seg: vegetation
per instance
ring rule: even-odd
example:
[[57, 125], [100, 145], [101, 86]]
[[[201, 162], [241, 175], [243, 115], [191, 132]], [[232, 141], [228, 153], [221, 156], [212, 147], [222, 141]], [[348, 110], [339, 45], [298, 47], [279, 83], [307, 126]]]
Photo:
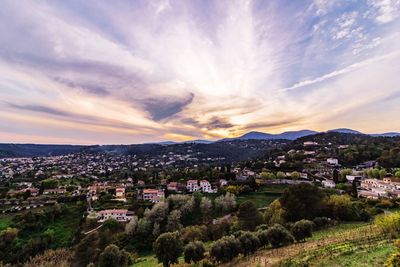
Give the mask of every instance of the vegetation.
[[178, 259], [181, 254], [183, 250], [183, 245], [176, 233], [171, 233], [167, 232], [167, 233], [162, 234], [158, 237], [153, 246], [154, 247], [154, 251], [158, 260], [158, 261], [162, 263], [164, 267], [168, 267], [170, 264], [178, 262]]

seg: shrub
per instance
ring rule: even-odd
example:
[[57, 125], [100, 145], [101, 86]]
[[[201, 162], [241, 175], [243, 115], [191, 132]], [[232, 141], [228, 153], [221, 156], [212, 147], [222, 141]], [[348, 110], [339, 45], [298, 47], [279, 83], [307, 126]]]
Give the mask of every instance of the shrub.
[[281, 225], [277, 224], [267, 230], [267, 238], [272, 246], [273, 247], [279, 247], [285, 245], [290, 244], [294, 242], [294, 239], [291, 233]]
[[241, 252], [246, 256], [255, 252], [260, 246], [260, 242], [257, 236], [254, 234], [250, 232], [243, 232], [238, 238], [239, 241], [241, 246]]
[[311, 221], [307, 220], [301, 220], [297, 222], [296, 222], [291, 230], [292, 235], [293, 235], [297, 242], [298, 241], [304, 241], [307, 237], [311, 237], [312, 236], [313, 224]]
[[267, 246], [269, 242], [268, 238], [268, 234], [267, 230], [261, 230], [257, 232], [257, 236], [259, 240], [260, 244], [260, 246], [265, 247]]
[[203, 259], [204, 258], [205, 248], [203, 242], [197, 241], [193, 241], [195, 242], [190, 242], [189, 244], [185, 246], [184, 251], [184, 259], [186, 263], [190, 263], [192, 262], [196, 263]]
[[392, 237], [396, 237], [400, 231], [400, 212], [395, 212], [390, 214], [379, 216], [375, 219], [375, 224], [381, 229], [383, 233], [391, 235]]
[[98, 266], [101, 267], [125, 267], [132, 263], [131, 262], [130, 255], [124, 250], [120, 250], [118, 246], [114, 245], [108, 245], [100, 255], [99, 260]]
[[238, 256], [241, 250], [241, 246], [239, 241], [235, 238], [232, 236], [226, 236], [216, 241], [212, 246], [210, 252], [210, 256], [215, 260], [218, 262], [228, 262], [230, 261], [237, 256]]

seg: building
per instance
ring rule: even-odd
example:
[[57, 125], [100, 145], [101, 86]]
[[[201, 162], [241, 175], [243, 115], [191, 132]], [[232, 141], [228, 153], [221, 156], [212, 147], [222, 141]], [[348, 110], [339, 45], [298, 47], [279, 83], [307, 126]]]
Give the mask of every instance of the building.
[[145, 201], [149, 201], [153, 203], [157, 203], [161, 201], [165, 196], [164, 191], [160, 189], [143, 189], [141, 194], [138, 195], [138, 199], [139, 198]]
[[129, 221], [132, 217], [132, 215], [125, 209], [113, 209], [111, 210], [103, 210], [98, 212], [97, 215], [97, 219], [99, 222], [103, 222], [109, 219], [114, 219], [120, 222], [125, 222]]
[[198, 181], [196, 180], [188, 180], [186, 186], [187, 190], [190, 192], [195, 192], [200, 190], [200, 188], [198, 184]]
[[212, 187], [209, 181], [205, 180], [201, 180], [200, 183], [200, 188], [202, 192], [209, 193], [215, 193], [216, 191], [212, 189]]
[[333, 165], [338, 165], [339, 164], [338, 159], [334, 158], [328, 158], [327, 161], [328, 164]]
[[120, 188], [116, 188], [116, 198], [119, 199], [125, 199], [125, 188], [121, 187]]
[[60, 194], [64, 194], [66, 193], [66, 189], [64, 188], [59, 188], [55, 189], [46, 189], [43, 191], [43, 195], [49, 195]]
[[176, 182], [170, 182], [169, 184], [168, 182], [167, 189], [168, 191], [172, 191], [177, 192], [178, 190], [178, 183]]
[[326, 188], [335, 188], [336, 184], [333, 180], [323, 180], [322, 182], [322, 186]]

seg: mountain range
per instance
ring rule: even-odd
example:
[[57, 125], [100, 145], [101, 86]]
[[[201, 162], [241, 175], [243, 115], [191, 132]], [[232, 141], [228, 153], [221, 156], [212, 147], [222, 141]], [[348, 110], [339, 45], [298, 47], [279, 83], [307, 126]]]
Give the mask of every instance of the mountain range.
[[[182, 143], [210, 143], [220, 141], [246, 140], [276, 140], [280, 139], [291, 140], [295, 140], [302, 137], [316, 134], [324, 132], [320, 132], [311, 130], [300, 130], [298, 131], [288, 131], [277, 134], [263, 133], [264, 132], [253, 131], [246, 133], [238, 137], [232, 138], [226, 138], [219, 140], [215, 141], [203, 140], [198, 140], [186, 141]], [[349, 134], [357, 134], [368, 135], [376, 137], [391, 137], [400, 136], [400, 132], [391, 132], [376, 134], [365, 134], [359, 131], [351, 129], [345, 128], [340, 128], [336, 129], [332, 129], [325, 132], [335, 132]]]

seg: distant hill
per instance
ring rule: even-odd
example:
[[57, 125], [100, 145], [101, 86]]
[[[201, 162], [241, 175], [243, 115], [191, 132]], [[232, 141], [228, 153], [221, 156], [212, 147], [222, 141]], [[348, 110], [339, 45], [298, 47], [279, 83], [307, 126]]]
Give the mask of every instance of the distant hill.
[[298, 131], [289, 131], [278, 134], [272, 134], [254, 131], [245, 134], [241, 136], [236, 138], [224, 139], [222, 140], [230, 140], [234, 139], [243, 140], [255, 139], [256, 140], [274, 140], [281, 139], [290, 140], [294, 140], [301, 137], [311, 135], [319, 133], [318, 132], [310, 130], [302, 130]]
[[32, 157], [51, 156], [66, 155], [64, 154], [75, 153], [81, 151], [85, 148], [87, 148], [90, 146], [68, 145], [63, 145], [29, 144], [14, 144], [8, 143], [10, 144], [0, 144], [0, 157]]
[[378, 137], [395, 137], [400, 136], [400, 133], [398, 132], [387, 132], [389, 133], [375, 134], [371, 134], [371, 136]]
[[336, 129], [329, 130], [326, 132], [336, 132], [340, 133], [353, 134], [363, 134], [363, 133], [356, 130], [345, 128], [340, 128]]

